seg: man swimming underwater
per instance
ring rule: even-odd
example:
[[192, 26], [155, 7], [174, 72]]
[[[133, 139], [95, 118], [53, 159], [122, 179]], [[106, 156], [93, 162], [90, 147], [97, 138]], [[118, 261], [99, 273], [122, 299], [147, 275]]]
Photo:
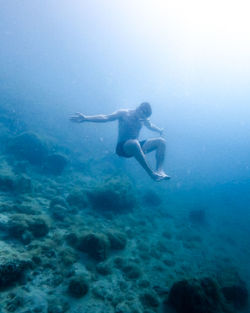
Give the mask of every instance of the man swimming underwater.
[[[117, 141], [116, 152], [118, 156], [127, 158], [134, 157], [149, 175], [153, 179], [156, 181], [166, 180], [171, 178], [163, 171], [163, 165], [165, 154], [166, 143], [164, 139], [160, 137], [147, 140], [139, 141], [138, 139], [140, 131], [143, 125], [149, 129], [157, 132], [161, 135], [164, 130], [157, 127], [150, 122], [149, 118], [152, 114], [152, 110], [150, 104], [146, 102], [142, 102], [135, 110], [125, 109], [121, 109], [111, 114], [105, 115], [101, 115], [87, 116], [81, 113], [76, 113], [69, 119], [73, 122], [79, 123], [86, 122], [90, 122], [103, 123], [118, 120], [119, 126], [118, 143]], [[154, 172], [149, 166], [144, 155], [156, 150], [156, 169]]]

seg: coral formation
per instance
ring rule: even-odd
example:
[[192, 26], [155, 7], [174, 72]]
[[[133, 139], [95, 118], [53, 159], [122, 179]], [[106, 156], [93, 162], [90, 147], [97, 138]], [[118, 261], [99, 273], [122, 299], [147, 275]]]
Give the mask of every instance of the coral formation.
[[93, 209], [103, 214], [108, 213], [117, 214], [130, 212], [134, 209], [136, 205], [136, 201], [132, 187], [128, 182], [122, 180], [116, 179], [109, 179], [106, 183], [92, 191], [88, 191], [87, 193], [89, 201]]
[[126, 246], [127, 240], [125, 235], [120, 232], [115, 231], [111, 231], [107, 233], [107, 236], [109, 240], [111, 249], [118, 250], [123, 250]]
[[32, 184], [30, 179], [26, 177], [22, 176], [13, 176], [15, 175], [10, 176], [6, 176], [0, 175], [0, 191], [8, 192], [21, 193], [28, 193], [32, 192]]
[[48, 153], [48, 149], [45, 143], [39, 138], [37, 134], [30, 132], [25, 132], [13, 138], [9, 141], [8, 147], [8, 151], [15, 155], [15, 157], [29, 161], [31, 164], [36, 165], [41, 165], [44, 161]]
[[10, 250], [5, 250], [5, 249], [0, 251], [0, 290], [6, 289], [7, 287], [12, 286], [16, 283], [17, 283], [22, 279], [25, 272], [31, 265], [31, 261], [26, 258], [22, 257], [21, 255]]
[[69, 193], [69, 194], [66, 199], [66, 200], [69, 205], [70, 206], [74, 207], [80, 210], [87, 207], [88, 206], [88, 202], [86, 194], [87, 193], [83, 190], [74, 190], [73, 192]]
[[57, 175], [61, 175], [63, 172], [68, 163], [68, 161], [66, 157], [60, 154], [51, 154], [46, 157], [43, 162], [43, 170], [46, 174]]
[[149, 292], [149, 291], [146, 292], [140, 295], [140, 299], [142, 303], [145, 308], [157, 308], [160, 304], [160, 302], [157, 295], [156, 295], [154, 291]]
[[13, 214], [9, 219], [7, 224], [6, 227], [9, 234], [9, 235], [13, 237], [21, 240], [27, 243], [27, 236], [30, 240], [34, 237], [37, 238], [45, 236], [49, 231], [49, 228], [48, 223], [46, 218], [42, 216], [35, 216], [23, 214]]
[[80, 298], [84, 296], [88, 291], [89, 287], [85, 277], [81, 275], [77, 275], [79, 276], [75, 276], [69, 280], [68, 291], [71, 296], [76, 298]]
[[78, 238], [78, 242], [77, 246], [79, 250], [86, 253], [92, 258], [97, 261], [104, 261], [108, 256], [110, 245], [108, 238], [104, 234], [98, 233], [85, 233]]
[[232, 313], [232, 311], [225, 305], [223, 297], [218, 285], [216, 281], [210, 278], [204, 278], [198, 279], [183, 280], [175, 283], [172, 287], [170, 291], [168, 299], [168, 303], [174, 307], [178, 313], [212, 313], [216, 312], [221, 313]]

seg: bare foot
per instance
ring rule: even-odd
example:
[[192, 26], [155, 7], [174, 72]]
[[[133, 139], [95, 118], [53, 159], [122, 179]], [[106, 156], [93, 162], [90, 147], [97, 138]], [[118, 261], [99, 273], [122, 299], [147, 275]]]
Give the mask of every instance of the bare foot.
[[159, 171], [161, 172], [153, 172], [151, 177], [156, 181], [158, 182], [163, 180], [167, 180], [171, 178], [171, 177], [167, 175], [164, 171]]

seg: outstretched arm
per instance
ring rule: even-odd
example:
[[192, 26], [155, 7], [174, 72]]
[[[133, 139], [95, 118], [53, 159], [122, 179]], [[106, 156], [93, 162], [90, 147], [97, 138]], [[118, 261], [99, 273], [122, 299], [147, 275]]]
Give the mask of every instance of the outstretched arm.
[[91, 122], [102, 123], [116, 120], [120, 118], [122, 114], [123, 110], [119, 110], [111, 114], [106, 115], [100, 114], [101, 115], [88, 116], [83, 114], [79, 112], [75, 113], [75, 115], [71, 116], [70, 119], [73, 122], [79, 123], [86, 122]]
[[153, 124], [151, 122], [149, 119], [146, 119], [144, 122], [144, 124], [149, 130], [157, 132], [161, 135], [162, 135], [164, 129], [163, 128], [159, 128]]

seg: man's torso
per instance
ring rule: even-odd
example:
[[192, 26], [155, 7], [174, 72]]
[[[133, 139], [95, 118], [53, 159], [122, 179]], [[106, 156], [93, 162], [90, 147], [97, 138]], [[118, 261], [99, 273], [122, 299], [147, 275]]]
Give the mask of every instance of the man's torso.
[[119, 119], [119, 127], [118, 142], [122, 142], [126, 141], [130, 139], [138, 139], [140, 131], [143, 125], [143, 121], [137, 117], [136, 113], [135, 115], [135, 110], [128, 110], [123, 112], [123, 113]]

